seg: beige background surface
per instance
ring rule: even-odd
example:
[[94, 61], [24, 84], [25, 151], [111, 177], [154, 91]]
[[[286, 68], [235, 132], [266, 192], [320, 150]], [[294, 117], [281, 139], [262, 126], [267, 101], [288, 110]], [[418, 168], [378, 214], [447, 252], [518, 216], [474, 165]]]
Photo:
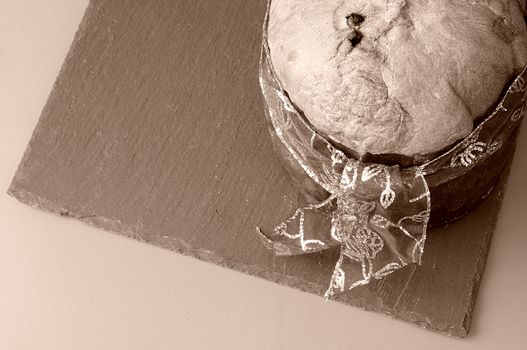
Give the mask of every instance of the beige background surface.
[[104, 232], [71, 219], [59, 218], [25, 206], [5, 194], [72, 40], [88, 0], [0, 0], [0, 349], [360, 349], [448, 349], [527, 349], [527, 229], [524, 222], [527, 215], [527, 188], [524, 175], [527, 171], [527, 135], [524, 127], [479, 297], [471, 335], [465, 340], [452, 339], [425, 331], [398, 321], [331, 302], [325, 303], [323, 299]]

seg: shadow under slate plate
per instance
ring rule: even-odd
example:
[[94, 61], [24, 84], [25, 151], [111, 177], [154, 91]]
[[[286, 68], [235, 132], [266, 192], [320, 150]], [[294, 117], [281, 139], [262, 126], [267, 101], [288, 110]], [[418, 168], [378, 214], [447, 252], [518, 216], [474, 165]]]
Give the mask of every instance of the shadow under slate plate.
[[[104, 229], [318, 295], [324, 294], [339, 250], [299, 257], [277, 257], [261, 245], [255, 230], [256, 225], [270, 230], [296, 209], [300, 198], [273, 151], [264, 115], [263, 103], [258, 83], [261, 25], [265, 11], [265, 1], [127, 1], [92, 0], [11, 186], [9, 192], [23, 202], [58, 214], [76, 217]], [[448, 335], [465, 336], [469, 328], [473, 307], [504, 188], [505, 175], [493, 194], [469, 216], [449, 226], [430, 231], [422, 267], [410, 266], [381, 280], [339, 296], [341, 302], [384, 313]]]

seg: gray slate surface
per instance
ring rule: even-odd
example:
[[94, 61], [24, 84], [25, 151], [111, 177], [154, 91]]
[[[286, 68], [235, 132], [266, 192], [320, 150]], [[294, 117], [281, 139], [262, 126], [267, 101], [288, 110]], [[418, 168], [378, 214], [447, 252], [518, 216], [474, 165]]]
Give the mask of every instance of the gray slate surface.
[[[308, 292], [323, 295], [339, 251], [296, 257], [276, 257], [259, 243], [255, 230], [256, 225], [268, 230], [287, 217], [301, 200], [271, 148], [257, 76], [261, 29], [266, 1], [143, 0], [92, 0], [8, 193], [23, 202], [58, 214], [72, 216], [104, 229]], [[473, 213], [454, 224], [430, 232], [422, 267], [411, 266], [382, 280], [339, 296], [339, 301], [390, 315], [450, 335], [465, 336], [469, 328], [473, 307], [503, 192], [505, 176], [498, 189]]]

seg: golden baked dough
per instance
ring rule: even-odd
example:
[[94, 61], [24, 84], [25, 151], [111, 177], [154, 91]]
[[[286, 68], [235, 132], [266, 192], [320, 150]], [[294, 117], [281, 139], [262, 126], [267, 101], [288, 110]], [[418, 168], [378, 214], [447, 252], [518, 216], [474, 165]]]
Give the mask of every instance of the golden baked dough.
[[417, 155], [437, 151], [468, 135], [473, 128], [473, 120], [482, 115], [495, 104], [506, 85], [527, 63], [527, 32], [524, 16], [526, 0], [272, 0], [268, 33], [271, 60], [280, 81], [292, 100], [304, 113], [312, 125], [327, 136], [359, 153]]

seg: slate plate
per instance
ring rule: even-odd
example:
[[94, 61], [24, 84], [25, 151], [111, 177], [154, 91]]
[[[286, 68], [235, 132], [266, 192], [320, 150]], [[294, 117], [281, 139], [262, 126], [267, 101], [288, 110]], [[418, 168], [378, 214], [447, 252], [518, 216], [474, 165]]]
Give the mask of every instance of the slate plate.
[[[23, 202], [62, 215], [69, 215], [104, 229], [305, 291], [323, 295], [339, 251], [331, 251], [309, 256], [279, 258], [261, 246], [254, 227], [272, 228], [296, 208], [301, 200], [272, 149], [263, 112], [263, 104], [257, 78], [261, 29], [266, 2], [184, 0], [116, 1], [92, 0], [8, 193]], [[449, 226], [430, 231], [422, 267], [411, 266], [382, 280], [340, 296], [339, 301], [390, 315], [448, 335], [463, 336], [468, 332], [474, 303], [504, 189], [506, 174], [499, 185], [483, 204], [467, 217]]]

